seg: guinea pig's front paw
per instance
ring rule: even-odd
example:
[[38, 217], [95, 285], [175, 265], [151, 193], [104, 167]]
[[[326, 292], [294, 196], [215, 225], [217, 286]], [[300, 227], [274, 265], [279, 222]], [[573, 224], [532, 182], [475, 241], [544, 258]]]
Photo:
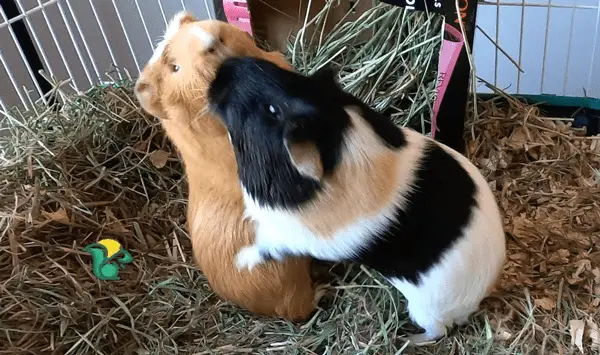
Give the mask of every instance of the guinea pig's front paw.
[[235, 258], [235, 263], [238, 270], [246, 269], [251, 270], [257, 265], [258, 265], [265, 261], [264, 255], [261, 251], [256, 245], [243, 247], [238, 253]]

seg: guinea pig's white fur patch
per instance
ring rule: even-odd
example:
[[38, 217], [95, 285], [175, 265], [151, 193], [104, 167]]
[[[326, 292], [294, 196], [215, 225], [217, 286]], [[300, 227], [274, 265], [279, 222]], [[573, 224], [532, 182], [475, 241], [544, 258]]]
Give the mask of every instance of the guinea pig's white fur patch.
[[181, 27], [183, 18], [188, 14], [186, 11], [181, 11], [173, 16], [167, 25], [165, 32], [161, 40], [157, 45], [148, 63], [150, 64], [155, 63], [159, 60], [162, 55], [167, 44], [177, 33]]
[[[162, 56], [167, 45], [178, 32], [182, 25], [182, 21], [188, 13], [185, 11], [181, 11], [174, 16], [169, 22], [161, 41], [157, 45], [148, 63], [156, 63], [160, 58]], [[217, 40], [214, 35], [210, 34], [199, 26], [192, 26], [190, 29], [190, 33], [201, 41], [206, 48], [213, 47]]]
[[190, 32], [191, 34], [199, 39], [205, 47], [207, 49], [215, 45], [215, 44], [217, 40], [214, 35], [211, 34], [207, 32], [201, 28], [197, 26], [194, 26], [190, 28]]

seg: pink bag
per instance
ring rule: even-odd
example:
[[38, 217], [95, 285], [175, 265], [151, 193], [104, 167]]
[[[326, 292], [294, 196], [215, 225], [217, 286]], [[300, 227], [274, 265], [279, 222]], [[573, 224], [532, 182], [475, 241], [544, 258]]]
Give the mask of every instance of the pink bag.
[[230, 23], [247, 32], [252, 36], [252, 29], [250, 19], [250, 14], [246, 0], [223, 0], [223, 6], [226, 17], [229, 23]]
[[442, 42], [438, 67], [438, 78], [436, 88], [436, 97], [433, 108], [431, 123], [431, 135], [434, 139], [437, 129], [437, 116], [439, 109], [447, 88], [458, 58], [464, 44], [464, 38], [459, 30], [449, 24], [445, 24], [445, 33], [456, 39], [453, 41], [444, 39]]

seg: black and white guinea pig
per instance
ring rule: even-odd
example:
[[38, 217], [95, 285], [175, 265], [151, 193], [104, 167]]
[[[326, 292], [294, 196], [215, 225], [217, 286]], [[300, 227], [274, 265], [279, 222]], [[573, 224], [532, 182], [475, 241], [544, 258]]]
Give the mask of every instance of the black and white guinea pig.
[[494, 197], [483, 176], [463, 155], [410, 129], [400, 129], [389, 120], [340, 88], [331, 69], [323, 69], [310, 77], [284, 70], [263, 60], [244, 57], [229, 59], [223, 63], [209, 89], [209, 104], [227, 126], [235, 152], [246, 205], [246, 214], [258, 223], [255, 243], [241, 250], [236, 257], [237, 268], [252, 268], [270, 258], [281, 259], [288, 255], [309, 255], [322, 260], [359, 262], [377, 270], [407, 298], [410, 318], [426, 332], [409, 338], [416, 343], [434, 341], [445, 335], [449, 326], [465, 324], [496, 282], [505, 261], [505, 239], [500, 212]]

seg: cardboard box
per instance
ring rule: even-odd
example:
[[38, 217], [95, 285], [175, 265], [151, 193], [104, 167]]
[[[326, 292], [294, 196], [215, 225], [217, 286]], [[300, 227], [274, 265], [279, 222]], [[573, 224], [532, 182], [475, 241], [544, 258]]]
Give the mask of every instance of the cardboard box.
[[[254, 37], [261, 41], [266, 42], [271, 49], [286, 52], [287, 40], [291, 34], [295, 34], [303, 27], [308, 9], [308, 20], [312, 19], [324, 8], [326, 3], [330, 0], [248, 0], [248, 7], [251, 14], [251, 23]], [[372, 6], [372, 1], [366, 0], [359, 1], [337, 0], [331, 8], [322, 27], [310, 26], [310, 30], [304, 34], [311, 37], [315, 31], [327, 33], [331, 31], [335, 24], [341, 21], [355, 21], [367, 9]], [[368, 39], [368, 34], [364, 33], [364, 39]]]

